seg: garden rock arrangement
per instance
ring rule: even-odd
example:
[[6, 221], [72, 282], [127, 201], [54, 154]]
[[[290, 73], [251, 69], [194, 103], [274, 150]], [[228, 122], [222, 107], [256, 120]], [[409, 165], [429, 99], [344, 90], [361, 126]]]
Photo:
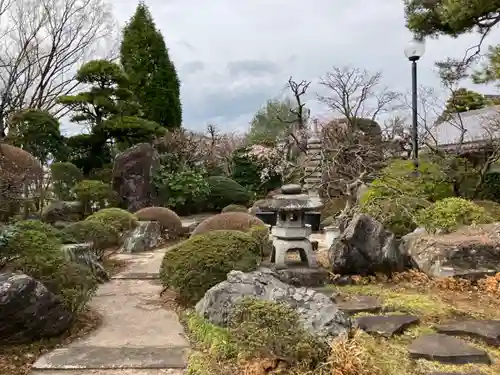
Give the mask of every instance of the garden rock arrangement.
[[400, 271], [404, 270], [405, 260], [398, 248], [394, 234], [386, 230], [381, 223], [367, 215], [363, 214], [356, 214], [340, 237], [334, 242], [329, 251], [329, 256], [332, 267], [332, 272], [336, 274], [355, 274], [364, 275], [379, 272], [388, 273]]
[[121, 249], [122, 252], [131, 253], [146, 251], [156, 248], [161, 243], [162, 233], [160, 223], [156, 221], [139, 221], [137, 227], [128, 233], [125, 239]]
[[43, 284], [24, 274], [0, 273], [0, 342], [7, 343], [28, 343], [38, 339], [55, 336], [65, 331], [72, 323], [73, 315], [64, 308], [60, 298], [51, 293]]
[[262, 270], [245, 273], [238, 271], [231, 271], [227, 276], [227, 280], [220, 283], [208, 290], [205, 295], [196, 305], [196, 312], [212, 323], [222, 326], [227, 326], [230, 313], [238, 301], [245, 297], [250, 297], [262, 300], [285, 303], [297, 311], [306, 330], [321, 338], [334, 337], [348, 333], [351, 327], [351, 321], [328, 297], [311, 289], [301, 288], [296, 288], [279, 281], [271, 270]]
[[46, 222], [52, 224], [56, 222], [74, 222], [82, 219], [83, 215], [83, 207], [81, 203], [76, 201], [54, 201], [44, 208], [41, 214], [41, 219]]
[[93, 243], [82, 243], [80, 244], [73, 244], [63, 245], [61, 248], [68, 260], [72, 261], [81, 265], [88, 268], [100, 283], [105, 282], [109, 280], [109, 276], [107, 272], [103, 266], [97, 258], [93, 249]]
[[408, 254], [411, 258], [413, 263], [423, 272], [432, 277], [451, 277], [456, 276], [475, 279], [500, 272], [500, 224], [487, 224], [475, 227], [464, 227], [453, 233], [433, 235], [423, 232], [408, 235], [402, 243], [401, 251]]
[[153, 176], [160, 164], [159, 155], [152, 145], [148, 143], [140, 143], [128, 149], [116, 157], [113, 168], [112, 184], [114, 190], [118, 193], [126, 207], [129, 211], [134, 212], [140, 209], [154, 205], [156, 201], [153, 183]]

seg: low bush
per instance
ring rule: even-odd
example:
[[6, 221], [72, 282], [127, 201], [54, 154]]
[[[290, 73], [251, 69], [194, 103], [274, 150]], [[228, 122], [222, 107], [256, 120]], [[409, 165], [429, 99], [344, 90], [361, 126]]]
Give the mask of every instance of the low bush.
[[58, 199], [65, 201], [66, 200], [73, 200], [75, 197], [71, 190], [77, 183], [83, 179], [83, 174], [81, 170], [73, 164], [69, 162], [55, 162], [50, 165], [51, 175], [53, 183], [53, 189], [54, 193]]
[[41, 232], [48, 236], [49, 238], [54, 240], [59, 241], [63, 244], [69, 244], [76, 243], [77, 240], [73, 236], [39, 220], [23, 220], [15, 223], [16, 228], [21, 231], [33, 230]]
[[27, 224], [21, 222], [3, 229], [4, 234], [0, 236], [3, 240], [1, 249], [12, 256], [2, 265], [9, 270], [22, 272], [40, 281], [52, 292], [60, 296], [70, 312], [76, 313], [80, 311], [91, 297], [99, 285], [90, 270], [66, 259], [64, 254], [61, 250], [61, 243], [55, 236], [44, 230], [35, 229], [36, 224], [30, 223], [32, 229], [26, 229]]
[[231, 204], [246, 205], [251, 199], [251, 195], [249, 191], [235, 181], [226, 177], [220, 176], [212, 176], [207, 178], [210, 192], [206, 200], [209, 202], [210, 208], [217, 210], [221, 210], [225, 207]]
[[260, 253], [263, 258], [268, 258], [271, 254], [273, 249], [273, 245], [272, 241], [270, 237], [269, 229], [265, 226], [254, 226], [250, 228], [248, 234], [256, 240], [258, 244], [260, 249]]
[[258, 263], [260, 250], [256, 241], [250, 236], [244, 233], [236, 231], [214, 231], [205, 234], [194, 236], [170, 249], [165, 255], [160, 271], [160, 276], [164, 287], [173, 289], [178, 293], [180, 302], [186, 305], [192, 305], [202, 298], [206, 291], [216, 284], [225, 280], [227, 273], [233, 270], [240, 270], [246, 272], [256, 269]]
[[96, 209], [101, 210], [107, 207], [116, 205], [117, 201], [117, 195], [108, 184], [98, 180], [84, 180], [79, 182], [71, 189], [76, 198], [82, 204], [85, 216], [93, 213]]
[[240, 212], [228, 212], [215, 215], [208, 218], [201, 222], [195, 229], [192, 234], [192, 236], [216, 230], [238, 230], [246, 232], [249, 231], [252, 226], [265, 226], [264, 222], [251, 214]]
[[90, 220], [86, 220], [71, 224], [62, 230], [67, 236], [73, 238], [80, 243], [92, 242], [96, 256], [100, 259], [106, 249], [119, 244], [119, 232], [112, 226], [103, 222]]
[[453, 197], [444, 199], [433, 204], [427, 208], [419, 211], [417, 218], [417, 222], [425, 228], [429, 232], [434, 232], [438, 230], [449, 232], [454, 230], [461, 226], [476, 224], [482, 224], [494, 222], [494, 218], [489, 215], [486, 210], [473, 202], [462, 198]]
[[496, 221], [500, 221], [500, 204], [496, 202], [492, 201], [484, 200], [477, 200], [472, 202], [476, 203], [475, 204], [483, 208], [489, 216], [490, 216]]
[[181, 234], [182, 230], [182, 223], [180, 217], [173, 211], [165, 207], [147, 207], [135, 212], [135, 216], [140, 220], [147, 221], [158, 221], [160, 224], [163, 230], [167, 231], [169, 236], [170, 237], [174, 238]]
[[129, 212], [125, 210], [118, 208], [107, 208], [99, 211], [91, 215], [84, 220], [89, 221], [95, 221], [106, 224], [112, 227], [119, 233], [121, 233], [136, 227], [138, 221], [136, 216]]
[[229, 212], [243, 212], [247, 213], [248, 211], [248, 210], [245, 206], [233, 204], [230, 204], [222, 209], [221, 211], [222, 213]]
[[239, 355], [247, 359], [262, 358], [267, 358], [271, 359], [280, 358], [286, 359], [289, 365], [294, 366], [300, 365], [309, 370], [313, 370], [316, 366], [325, 361], [328, 355], [328, 345], [317, 340], [302, 328], [297, 312], [285, 304], [250, 298], [245, 298], [239, 302], [231, 312], [229, 330], [231, 337], [239, 351]]

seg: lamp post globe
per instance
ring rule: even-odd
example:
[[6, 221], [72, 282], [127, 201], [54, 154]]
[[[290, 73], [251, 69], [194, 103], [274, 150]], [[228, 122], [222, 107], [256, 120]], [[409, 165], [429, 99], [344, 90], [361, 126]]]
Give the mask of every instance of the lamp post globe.
[[404, 50], [404, 53], [407, 58], [411, 61], [416, 61], [418, 60], [424, 55], [425, 51], [425, 44], [424, 40], [414, 39], [412, 39], [408, 44]]

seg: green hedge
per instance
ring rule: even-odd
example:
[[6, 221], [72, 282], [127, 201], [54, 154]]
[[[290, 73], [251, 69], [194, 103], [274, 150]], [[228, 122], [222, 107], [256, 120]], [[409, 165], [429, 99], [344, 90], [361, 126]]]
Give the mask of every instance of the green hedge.
[[231, 204], [240, 205], [246, 205], [251, 199], [251, 195], [249, 191], [235, 181], [226, 177], [220, 176], [214, 176], [206, 178], [209, 185], [210, 192], [207, 198], [207, 201], [210, 207], [215, 210], [221, 210], [225, 207]]

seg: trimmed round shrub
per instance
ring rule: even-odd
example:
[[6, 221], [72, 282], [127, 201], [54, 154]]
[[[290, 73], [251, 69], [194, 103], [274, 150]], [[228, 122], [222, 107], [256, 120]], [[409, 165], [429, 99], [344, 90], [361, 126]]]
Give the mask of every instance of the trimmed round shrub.
[[247, 232], [253, 226], [265, 226], [264, 222], [251, 214], [240, 212], [228, 212], [215, 215], [208, 218], [201, 222], [195, 229], [192, 234], [192, 236], [216, 230], [237, 230]]
[[249, 191], [235, 181], [226, 177], [220, 176], [212, 176], [207, 178], [210, 190], [207, 200], [212, 209], [220, 210], [231, 204], [246, 205], [251, 199], [251, 195]]
[[177, 237], [182, 231], [182, 223], [180, 217], [173, 211], [165, 207], [147, 207], [135, 212], [135, 216], [142, 221], [157, 221], [161, 224], [162, 229], [168, 231], [169, 237]]
[[9, 254], [17, 255], [6, 265], [8, 269], [24, 273], [40, 281], [52, 292], [60, 296], [70, 312], [76, 313], [82, 309], [97, 289], [98, 283], [89, 269], [66, 259], [64, 254], [61, 250], [61, 242], [46, 232], [34, 229], [21, 229], [15, 224], [5, 247]]
[[461, 226], [476, 224], [482, 224], [494, 222], [494, 218], [489, 215], [486, 210], [473, 202], [462, 198], [453, 197], [444, 199], [433, 204], [427, 208], [419, 211], [417, 218], [417, 222], [429, 232], [434, 232], [441, 230], [448, 232], [455, 230]]
[[76, 243], [76, 239], [70, 235], [50, 225], [39, 220], [23, 220], [15, 223], [16, 228], [22, 231], [33, 230], [41, 232], [48, 236], [50, 238], [60, 242], [63, 244], [69, 244]]
[[248, 234], [256, 240], [259, 246], [261, 256], [265, 258], [269, 257], [271, 254], [273, 249], [273, 245], [270, 237], [270, 233], [268, 227], [264, 226], [252, 226], [248, 232]]
[[73, 223], [61, 230], [64, 233], [69, 237], [73, 238], [80, 243], [92, 242], [95, 253], [98, 258], [101, 258], [105, 249], [115, 246], [119, 244], [119, 233], [113, 226], [99, 221], [86, 220], [75, 223]]
[[249, 235], [238, 231], [215, 231], [192, 237], [176, 245], [165, 254], [160, 271], [161, 282], [165, 288], [171, 288], [177, 292], [181, 303], [185, 305], [192, 305], [199, 301], [211, 287], [225, 280], [228, 272], [232, 270], [240, 270], [246, 273], [257, 268], [259, 259], [259, 247], [256, 241]]
[[247, 213], [248, 211], [248, 210], [245, 206], [233, 204], [231, 204], [223, 208], [221, 212], [223, 213], [228, 212], [243, 212]]
[[114, 228], [117, 232], [121, 233], [128, 230], [132, 229], [136, 227], [138, 222], [137, 217], [133, 214], [125, 210], [118, 208], [107, 208], [99, 211], [91, 215], [84, 220], [89, 221], [95, 221], [106, 224]]
[[117, 202], [117, 198], [116, 194], [108, 184], [98, 180], [84, 180], [79, 182], [72, 188], [72, 192], [80, 203], [81, 202], [84, 209], [84, 214], [91, 214], [95, 209], [103, 209], [108, 206], [112, 206]]
[[325, 343], [315, 339], [313, 335], [306, 331], [302, 326], [297, 312], [286, 304], [252, 298], [245, 298], [236, 304], [230, 315], [229, 324], [230, 335], [236, 345], [241, 356], [246, 359], [255, 358], [286, 358], [290, 365], [295, 366], [300, 365], [312, 370], [327, 358], [329, 346]]

